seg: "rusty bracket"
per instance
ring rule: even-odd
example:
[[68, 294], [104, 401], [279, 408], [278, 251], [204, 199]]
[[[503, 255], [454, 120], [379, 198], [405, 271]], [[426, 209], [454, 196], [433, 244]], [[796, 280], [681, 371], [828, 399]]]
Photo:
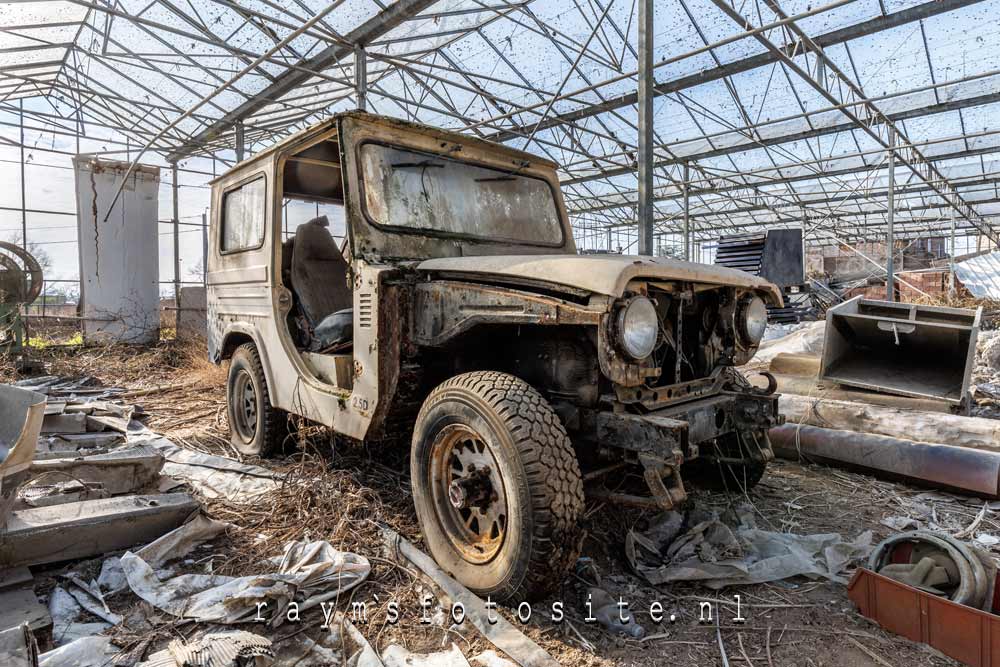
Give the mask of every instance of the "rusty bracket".
[[[683, 459], [682, 454], [680, 461], [668, 462], [658, 458], [647, 455], [640, 455], [639, 460], [644, 468], [644, 478], [659, 508], [665, 511], [671, 510], [688, 499], [680, 473], [680, 463]], [[671, 480], [670, 488], [665, 484], [663, 480]]]

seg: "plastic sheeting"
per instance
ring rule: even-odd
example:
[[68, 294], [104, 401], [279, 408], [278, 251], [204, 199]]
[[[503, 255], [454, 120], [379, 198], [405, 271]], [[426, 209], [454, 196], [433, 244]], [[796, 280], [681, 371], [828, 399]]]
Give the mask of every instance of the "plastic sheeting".
[[301, 612], [334, 598], [364, 582], [370, 573], [371, 567], [367, 559], [355, 554], [338, 551], [325, 541], [289, 543], [275, 573], [235, 578], [218, 575], [186, 574], [163, 580], [158, 577], [152, 566], [135, 553], [126, 553], [120, 561], [131, 589], [140, 597], [154, 606], [177, 617], [224, 623], [237, 623], [252, 620], [258, 613], [258, 603], [267, 603], [263, 612], [275, 628], [283, 622], [289, 604], [295, 601]]
[[[867, 530], [849, 542], [837, 534], [798, 535], [760, 530], [755, 526], [752, 514], [745, 508], [737, 508], [737, 513], [727, 512], [721, 518], [717, 513], [695, 509], [689, 515], [686, 522], [678, 521], [676, 513], [663, 514], [646, 535], [631, 531], [626, 540], [626, 552], [635, 570], [652, 584], [656, 585], [680, 581], [701, 581], [710, 588], [717, 589], [727, 586], [769, 582], [797, 576], [828, 579], [840, 583], [848, 581], [842, 575], [850, 564], [866, 557], [872, 549], [872, 533]], [[685, 524], [689, 527], [682, 533], [681, 526]]]
[[955, 265], [955, 276], [974, 296], [981, 299], [1000, 300], [1000, 252], [993, 252], [960, 262]]

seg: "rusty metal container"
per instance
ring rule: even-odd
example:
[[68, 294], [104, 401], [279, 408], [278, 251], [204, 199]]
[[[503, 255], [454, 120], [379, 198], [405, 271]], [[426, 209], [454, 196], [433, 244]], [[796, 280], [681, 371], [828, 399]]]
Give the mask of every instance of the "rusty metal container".
[[962, 404], [968, 394], [982, 309], [975, 310], [870, 300], [858, 296], [827, 311], [826, 329], [820, 379], [890, 394], [943, 400], [956, 405]]
[[863, 568], [857, 571], [848, 585], [848, 594], [862, 615], [873, 620], [885, 629], [917, 642], [922, 642], [971, 667], [1000, 667], [1000, 616], [954, 603]]

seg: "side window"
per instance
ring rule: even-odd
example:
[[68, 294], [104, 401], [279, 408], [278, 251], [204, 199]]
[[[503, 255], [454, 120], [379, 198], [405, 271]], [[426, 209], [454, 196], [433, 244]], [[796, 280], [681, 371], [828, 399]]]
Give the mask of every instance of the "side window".
[[266, 187], [265, 180], [262, 176], [223, 194], [221, 248], [222, 252], [230, 252], [260, 247], [264, 238], [266, 203]]

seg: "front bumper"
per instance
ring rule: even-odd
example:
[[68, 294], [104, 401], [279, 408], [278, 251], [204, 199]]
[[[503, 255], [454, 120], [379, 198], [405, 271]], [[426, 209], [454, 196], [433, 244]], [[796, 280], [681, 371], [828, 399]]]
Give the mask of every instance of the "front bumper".
[[[767, 461], [774, 457], [766, 434], [769, 429], [785, 423], [778, 411], [778, 395], [749, 392], [722, 391], [718, 393], [642, 414], [607, 411], [596, 413], [596, 431], [599, 444], [633, 453], [645, 469], [645, 479], [653, 495], [653, 501], [658, 508], [670, 510], [687, 497], [680, 471], [683, 464], [701, 455], [701, 447], [730, 434], [753, 434], [754, 446], [749, 448], [753, 459]], [[607, 499], [632, 504], [643, 504], [639, 497], [621, 496]]]
[[778, 412], [778, 395], [724, 391], [717, 394], [642, 414], [605, 411], [597, 414], [597, 434], [599, 443], [635, 452], [673, 459], [678, 451], [682, 461], [699, 457], [700, 445], [731, 433], [768, 430], [785, 422]]

